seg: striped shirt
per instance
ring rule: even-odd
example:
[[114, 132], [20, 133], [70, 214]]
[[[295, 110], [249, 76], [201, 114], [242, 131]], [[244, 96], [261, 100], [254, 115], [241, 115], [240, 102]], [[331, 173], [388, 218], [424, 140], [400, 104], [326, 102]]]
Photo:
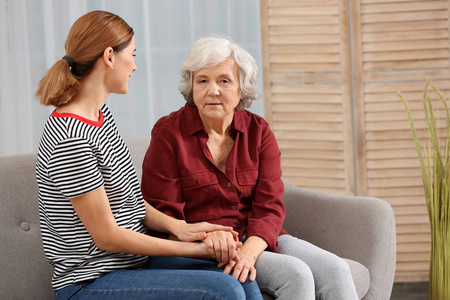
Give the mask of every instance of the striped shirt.
[[145, 207], [138, 179], [128, 149], [119, 134], [112, 116], [105, 104], [100, 110], [100, 120], [96, 122], [71, 114], [53, 112], [46, 123], [39, 147], [36, 168], [36, 174], [39, 191], [39, 203], [40, 223], [45, 254], [49, 262], [54, 268], [52, 283], [53, 289], [59, 289], [81, 281], [95, 279], [107, 273], [120, 269], [141, 267], [147, 258], [136, 255], [110, 252], [99, 250], [71, 205], [70, 199], [87, 193], [104, 186], [114, 216], [118, 226], [143, 233], [145, 229], [142, 223], [145, 213]]

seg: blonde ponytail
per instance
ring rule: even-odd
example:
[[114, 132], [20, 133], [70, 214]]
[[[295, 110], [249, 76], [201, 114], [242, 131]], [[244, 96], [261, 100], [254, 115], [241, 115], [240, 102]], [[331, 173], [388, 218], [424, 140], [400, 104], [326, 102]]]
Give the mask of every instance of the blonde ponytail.
[[80, 89], [80, 83], [71, 71], [67, 60], [61, 59], [53, 65], [39, 83], [39, 87], [35, 95], [36, 97], [40, 98], [40, 103], [47, 106], [53, 105], [57, 107], [69, 102]]

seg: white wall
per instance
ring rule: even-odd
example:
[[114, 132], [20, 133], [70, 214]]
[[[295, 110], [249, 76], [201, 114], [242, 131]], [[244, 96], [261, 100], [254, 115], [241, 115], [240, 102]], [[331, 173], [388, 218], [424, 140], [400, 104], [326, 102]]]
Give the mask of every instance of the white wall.
[[[34, 96], [38, 82], [52, 64], [64, 55], [64, 43], [71, 25], [79, 17], [88, 11], [100, 9], [110, 11], [119, 15], [132, 26], [135, 32], [137, 53], [136, 62], [138, 69], [131, 77], [128, 95], [113, 95], [106, 101], [113, 113], [122, 136], [128, 138], [149, 135], [153, 124], [161, 117], [183, 106], [185, 102], [177, 89], [180, 78], [179, 71], [181, 64], [195, 40], [206, 35], [217, 34], [229, 36], [234, 41], [239, 43], [254, 56], [260, 69], [259, 87], [262, 95], [262, 75], [259, 0], [81, 0], [73, 1], [65, 0], [0, 0], [0, 155], [36, 152], [43, 126], [53, 108], [41, 106]], [[263, 99], [258, 99], [250, 110], [263, 116]]]

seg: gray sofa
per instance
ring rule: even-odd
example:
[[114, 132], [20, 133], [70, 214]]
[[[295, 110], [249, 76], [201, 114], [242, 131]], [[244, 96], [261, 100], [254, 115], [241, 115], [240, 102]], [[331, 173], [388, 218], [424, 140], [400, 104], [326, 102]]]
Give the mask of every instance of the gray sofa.
[[[287, 215], [284, 227], [289, 233], [326, 249], [346, 259], [350, 265], [359, 296], [365, 300], [386, 300], [390, 298], [394, 277], [396, 254], [396, 238], [394, 217], [392, 209], [386, 202], [375, 198], [363, 197], [337, 196], [314, 192], [302, 189], [285, 182], [284, 202], [286, 206]], [[53, 294], [50, 282], [52, 271], [46, 260], [42, 249], [38, 213], [38, 192], [35, 176], [35, 166], [36, 154], [19, 155], [0, 157], [0, 299], [53, 299]], [[148, 146], [149, 137], [126, 140], [130, 149], [134, 164], [139, 176], [143, 157]], [[269, 295], [264, 295], [264, 299], [270, 299]]]

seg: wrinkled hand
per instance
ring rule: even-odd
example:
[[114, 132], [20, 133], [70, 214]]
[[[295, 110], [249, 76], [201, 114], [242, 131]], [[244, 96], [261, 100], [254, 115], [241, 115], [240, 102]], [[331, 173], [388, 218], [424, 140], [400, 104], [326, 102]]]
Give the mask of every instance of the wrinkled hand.
[[224, 265], [235, 258], [238, 252], [242, 245], [238, 238], [238, 233], [234, 231], [216, 231], [207, 233], [207, 237], [202, 241], [207, 246], [209, 254], [216, 259], [219, 263]]
[[207, 234], [211, 232], [218, 231], [229, 232], [233, 232], [233, 229], [234, 228], [220, 225], [212, 224], [205, 222], [189, 224], [181, 220], [180, 226], [178, 226], [176, 230], [172, 233], [181, 241], [191, 242], [196, 241], [201, 241], [207, 238]]
[[[228, 274], [232, 272], [232, 276], [238, 280], [243, 283], [249, 277], [250, 281], [254, 281], [256, 278], [256, 270], [254, 266], [260, 254], [266, 249], [268, 245], [265, 240], [257, 236], [250, 236], [245, 242], [238, 254], [234, 259], [228, 262], [225, 266], [223, 273]], [[219, 267], [223, 267], [223, 264], [219, 264]]]
[[246, 280], [249, 275], [250, 282], [256, 280], [256, 270], [254, 266], [256, 259], [254, 254], [246, 253], [244, 249], [244, 251], [240, 251], [239, 255], [233, 260], [228, 262], [225, 267], [223, 273], [228, 274], [232, 272], [232, 276], [238, 280], [243, 284]]

